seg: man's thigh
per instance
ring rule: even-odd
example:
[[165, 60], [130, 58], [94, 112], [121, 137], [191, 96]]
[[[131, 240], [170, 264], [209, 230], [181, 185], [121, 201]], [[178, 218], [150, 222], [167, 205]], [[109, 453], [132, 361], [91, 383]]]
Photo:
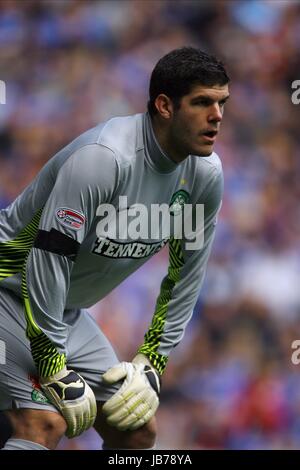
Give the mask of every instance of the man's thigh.
[[8, 290], [0, 288], [0, 339], [5, 346], [5, 354], [0, 367], [0, 411], [19, 408], [30, 408], [47, 409], [53, 411], [57, 411], [42, 393], [38, 381], [37, 372], [31, 355], [29, 342], [26, 336], [26, 324], [23, 304], [20, 298]]
[[76, 370], [88, 383], [92, 389], [98, 402], [103, 402], [109, 399], [119, 388], [121, 384], [113, 385], [105, 384], [102, 378], [103, 373], [108, 369], [119, 362], [115, 352], [112, 346], [100, 328], [87, 310], [81, 310], [74, 322], [70, 322], [70, 327], [67, 344], [68, 356], [68, 368]]
[[[5, 347], [5, 363], [0, 365], [0, 411], [18, 408], [30, 408], [45, 409], [56, 411], [43, 394], [39, 385], [37, 371], [32, 358], [29, 341], [26, 336], [26, 323], [22, 299], [6, 289], [0, 288], [0, 340]], [[70, 316], [67, 346], [68, 368], [73, 369], [82, 375], [94, 391], [97, 401], [105, 401], [117, 390], [119, 386], [106, 386], [102, 380], [102, 374], [111, 366], [118, 363], [118, 359], [111, 345], [96, 323], [86, 310], [66, 312], [66, 322]]]

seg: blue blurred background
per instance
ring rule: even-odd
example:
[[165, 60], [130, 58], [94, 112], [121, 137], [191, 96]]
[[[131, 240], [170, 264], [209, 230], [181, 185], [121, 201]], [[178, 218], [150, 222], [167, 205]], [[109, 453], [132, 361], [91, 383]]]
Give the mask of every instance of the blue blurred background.
[[[300, 447], [300, 367], [291, 363], [291, 343], [300, 337], [300, 186], [299, 179], [300, 153], [299, 130], [300, 106], [293, 105], [291, 99], [291, 82], [300, 78], [300, 7], [298, 1], [198, 1], [180, 0], [116, 1], [62, 0], [52, 1], [0, 0], [0, 79], [7, 83], [7, 103], [0, 106], [0, 206], [4, 207], [25, 187], [53, 154], [83, 131], [113, 116], [143, 112], [146, 106], [149, 75], [156, 61], [171, 49], [185, 45], [193, 45], [215, 54], [226, 62], [231, 79], [231, 99], [226, 108], [222, 130], [216, 150], [222, 158], [225, 175], [225, 194], [214, 246], [205, 283], [184, 339], [174, 351], [163, 379], [163, 392], [158, 417], [158, 449], [287, 449]], [[113, 343], [121, 359], [131, 360], [151, 319], [161, 280], [167, 270], [167, 250], [164, 250], [90, 311]], [[80, 438], [62, 441], [60, 449], [98, 449], [101, 441], [91, 429]]]

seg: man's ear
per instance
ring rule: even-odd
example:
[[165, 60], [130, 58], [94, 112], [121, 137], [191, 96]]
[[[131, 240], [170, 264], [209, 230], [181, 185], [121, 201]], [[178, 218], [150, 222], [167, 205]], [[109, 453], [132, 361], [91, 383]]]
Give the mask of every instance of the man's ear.
[[156, 98], [154, 103], [158, 113], [163, 119], [170, 119], [173, 115], [173, 105], [172, 101], [167, 95], [163, 94], [159, 94]]

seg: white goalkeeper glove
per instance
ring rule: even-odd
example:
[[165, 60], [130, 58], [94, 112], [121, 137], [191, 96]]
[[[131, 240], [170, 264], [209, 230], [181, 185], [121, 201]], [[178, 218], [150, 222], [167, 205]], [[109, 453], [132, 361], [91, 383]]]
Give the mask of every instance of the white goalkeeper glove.
[[108, 423], [121, 431], [137, 429], [149, 421], [154, 416], [159, 404], [160, 380], [158, 373], [151, 365], [150, 361], [142, 354], [138, 354], [131, 363], [127, 362], [122, 362], [111, 368], [103, 375], [104, 382], [112, 384], [124, 379], [122, 386], [103, 406], [103, 411], [107, 418]]
[[93, 391], [81, 376], [74, 371], [65, 368], [53, 376], [40, 378], [40, 384], [43, 392], [50, 401], [60, 412], [64, 418], [67, 424], [66, 436], [70, 438], [77, 436], [92, 426], [95, 420], [97, 412], [96, 400]]

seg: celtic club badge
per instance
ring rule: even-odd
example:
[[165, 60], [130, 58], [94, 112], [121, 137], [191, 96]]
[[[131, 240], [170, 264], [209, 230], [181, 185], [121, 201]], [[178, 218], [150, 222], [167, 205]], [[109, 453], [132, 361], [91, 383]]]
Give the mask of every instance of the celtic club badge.
[[188, 203], [190, 195], [184, 190], [180, 190], [175, 193], [172, 196], [169, 208], [170, 213], [173, 217], [181, 213], [185, 204]]
[[31, 395], [32, 401], [40, 403], [49, 403], [49, 401], [41, 391], [37, 389], [33, 389]]
[[34, 376], [29, 374], [28, 377], [32, 385], [32, 390], [31, 395], [32, 401], [39, 403], [50, 403], [50, 402], [47, 397], [43, 394], [38, 378], [39, 377]]

